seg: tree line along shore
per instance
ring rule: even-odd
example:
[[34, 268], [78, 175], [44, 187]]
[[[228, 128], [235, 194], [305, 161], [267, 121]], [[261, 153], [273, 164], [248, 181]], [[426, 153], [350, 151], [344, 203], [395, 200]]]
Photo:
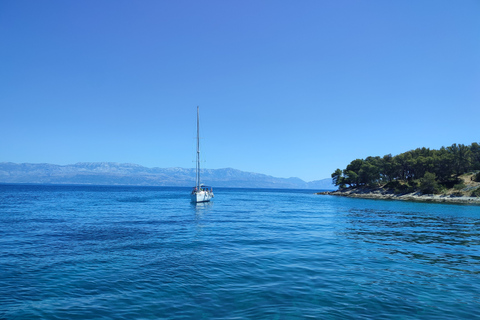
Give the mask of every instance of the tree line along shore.
[[477, 142], [470, 145], [456, 144], [447, 147], [443, 147], [438, 150], [426, 148], [419, 148], [393, 156], [389, 154], [382, 157], [368, 157], [364, 159], [355, 159], [344, 169], [337, 169], [332, 175], [333, 183], [338, 187], [337, 191], [322, 193], [355, 197], [389, 199], [466, 203], [480, 203], [480, 146]]

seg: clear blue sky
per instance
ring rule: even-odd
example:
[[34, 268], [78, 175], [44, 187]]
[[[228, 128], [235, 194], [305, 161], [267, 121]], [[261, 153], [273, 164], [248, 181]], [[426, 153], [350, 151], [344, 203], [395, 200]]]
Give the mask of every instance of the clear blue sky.
[[196, 106], [200, 105], [205, 168], [232, 168], [282, 177], [299, 177], [307, 181], [327, 178], [337, 168], [344, 168], [352, 159], [401, 153], [419, 147], [438, 148], [456, 143], [470, 144], [480, 139], [480, 0], [330, 1], [25, 1], [2, 0], [0, 7], [0, 161], [64, 164], [105, 161], [135, 163], [149, 167], [194, 167]]

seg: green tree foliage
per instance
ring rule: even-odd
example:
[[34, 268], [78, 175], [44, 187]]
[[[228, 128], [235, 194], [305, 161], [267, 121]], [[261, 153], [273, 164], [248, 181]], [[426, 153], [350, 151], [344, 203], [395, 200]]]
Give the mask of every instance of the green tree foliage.
[[345, 188], [345, 185], [344, 178], [342, 175], [343, 173], [341, 169], [337, 169], [331, 176], [334, 184], [337, 186], [339, 186], [341, 188]]
[[381, 161], [381, 166], [380, 170], [381, 180], [390, 182], [393, 181], [394, 177], [396, 176], [397, 170], [397, 166], [394, 157], [390, 154], [386, 155], [385, 155]]
[[439, 187], [437, 182], [435, 173], [426, 172], [422, 178], [420, 180], [420, 191], [425, 194], [431, 194], [438, 193], [439, 191]]
[[472, 166], [473, 170], [480, 170], [480, 145], [477, 143], [472, 143], [472, 145], [470, 147], [472, 162]]
[[[454, 144], [448, 147], [443, 147], [438, 150], [434, 150], [427, 148], [419, 148], [394, 156], [390, 154], [380, 157], [368, 157], [365, 159], [354, 159], [344, 170], [338, 169], [331, 175], [335, 185], [341, 188], [361, 186], [374, 186], [379, 184], [397, 181], [405, 181], [412, 185], [416, 181], [423, 181], [423, 186], [427, 189], [428, 183], [434, 175], [438, 190], [438, 184], [448, 184], [455, 180], [456, 177], [473, 170], [480, 170], [480, 145], [477, 143], [473, 143], [469, 146], [458, 144]], [[426, 180], [419, 180], [425, 177], [429, 173]]]
[[381, 159], [378, 157], [374, 158], [368, 157], [362, 164], [358, 173], [359, 183], [366, 185], [373, 186], [377, 185], [380, 180]]
[[452, 163], [453, 169], [457, 177], [471, 169], [472, 157], [472, 152], [469, 147], [462, 144], [457, 145], [456, 143], [446, 149], [452, 154], [452, 159], [453, 159]]
[[343, 170], [344, 178], [344, 183], [349, 185], [350, 186], [358, 186], [359, 184], [358, 174], [355, 172], [351, 170], [345, 170], [344, 172]]

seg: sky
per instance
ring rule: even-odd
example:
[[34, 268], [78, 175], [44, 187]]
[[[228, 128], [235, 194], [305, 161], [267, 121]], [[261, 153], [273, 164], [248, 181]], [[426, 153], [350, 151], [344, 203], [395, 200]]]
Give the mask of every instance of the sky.
[[134, 163], [149, 167], [195, 167], [196, 106], [200, 106], [202, 166], [210, 169], [231, 168], [279, 177], [298, 177], [306, 181], [328, 178], [336, 168], [343, 168], [354, 159], [402, 153], [419, 147], [435, 149], [455, 143], [469, 144], [480, 141], [480, 0], [332, 1], [315, 0], [289, 1], [224, 1], [125, 1], [1, 0], [0, 5], [0, 162], [71, 164], [79, 162], [107, 162]]

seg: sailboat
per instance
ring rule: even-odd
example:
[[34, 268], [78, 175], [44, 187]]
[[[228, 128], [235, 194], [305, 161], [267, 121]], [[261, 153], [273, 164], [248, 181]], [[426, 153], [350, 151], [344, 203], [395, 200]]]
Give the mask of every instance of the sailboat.
[[196, 155], [196, 183], [191, 193], [191, 201], [194, 203], [209, 202], [214, 196], [212, 188], [201, 184], [200, 177], [200, 154], [199, 131], [199, 108], [197, 105], [197, 145], [196, 150], [197, 148]]

